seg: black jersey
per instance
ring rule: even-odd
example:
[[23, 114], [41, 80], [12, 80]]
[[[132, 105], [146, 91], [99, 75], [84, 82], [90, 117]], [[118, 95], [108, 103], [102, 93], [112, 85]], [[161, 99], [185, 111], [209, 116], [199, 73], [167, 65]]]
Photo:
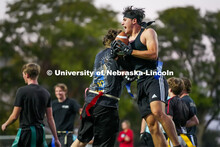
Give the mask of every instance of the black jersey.
[[20, 107], [22, 108], [20, 114], [20, 128], [23, 128], [31, 126], [38, 126], [41, 124], [43, 124], [43, 120], [46, 112], [46, 108], [49, 107], [51, 107], [51, 100], [50, 93], [45, 89], [39, 85], [34, 84], [30, 84], [30, 85], [25, 86], [18, 89], [16, 95], [16, 99], [14, 105], [15, 106]]
[[195, 115], [190, 109], [189, 110], [185, 102], [181, 100], [178, 96], [175, 96], [168, 100], [168, 103], [166, 111], [167, 114], [173, 117], [173, 120], [175, 124], [178, 135], [179, 134], [183, 133], [186, 134], [186, 128], [184, 127], [186, 124], [187, 120], [188, 120]]
[[[112, 95], [119, 98], [122, 91], [123, 84], [122, 83], [123, 79], [122, 76], [118, 75], [113, 75], [113, 72], [117, 72], [119, 69], [119, 67], [117, 61], [110, 57], [111, 50], [112, 49], [108, 48], [104, 50], [103, 50], [96, 55], [94, 66], [94, 72], [93, 81], [89, 88], [90, 89], [94, 91], [101, 92], [102, 92], [105, 94], [107, 94]], [[97, 102], [98, 106], [99, 105], [110, 107], [118, 107], [118, 100], [113, 99], [108, 97], [102, 96], [102, 98], [101, 96]], [[97, 94], [89, 93], [86, 98], [86, 102], [89, 103], [90, 103], [92, 99], [96, 96], [96, 95]]]
[[[197, 109], [195, 104], [191, 97], [187, 95], [186, 95], [180, 99], [185, 102], [187, 105], [190, 110], [191, 108], [191, 110], [196, 116], [197, 112]], [[196, 126], [192, 126], [194, 127], [187, 128], [187, 134], [191, 135], [195, 135], [196, 131]]]
[[[142, 59], [137, 57], [131, 56], [127, 56], [126, 59], [133, 68], [134, 70], [138, 70], [144, 72], [147, 70], [155, 70], [157, 66], [157, 60], [152, 60]], [[147, 49], [146, 45], [142, 44], [141, 40], [140, 39], [141, 34], [143, 33], [144, 29], [141, 29], [141, 30], [138, 35], [134, 41], [130, 43], [132, 48], [132, 49], [139, 50], [147, 50]]]
[[57, 131], [73, 131], [74, 127], [74, 121], [76, 116], [79, 112], [80, 105], [73, 99], [67, 98], [66, 99], [66, 100], [62, 102], [58, 102], [58, 100], [54, 100], [52, 103], [53, 113], [54, 120], [56, 125]]

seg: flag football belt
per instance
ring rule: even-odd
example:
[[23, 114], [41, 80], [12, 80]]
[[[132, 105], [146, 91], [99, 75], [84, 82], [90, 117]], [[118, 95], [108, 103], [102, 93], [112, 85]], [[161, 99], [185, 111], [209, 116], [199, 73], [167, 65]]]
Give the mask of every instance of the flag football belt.
[[98, 99], [102, 96], [105, 96], [106, 97], [115, 99], [119, 101], [120, 99], [119, 98], [108, 94], [104, 94], [103, 92], [99, 92], [91, 90], [88, 90], [88, 92], [95, 94], [97, 94], [92, 100], [90, 103], [89, 102], [85, 109], [87, 116], [91, 116], [90, 112], [89, 111], [96, 103]]
[[58, 134], [62, 134], [75, 133], [73, 131], [57, 131]]
[[[184, 134], [180, 134], [179, 136], [181, 136], [181, 137], [184, 141], [186, 143], [187, 147], [195, 147], [197, 146], [193, 145], [189, 138]], [[168, 147], [172, 147], [170, 145], [170, 140], [168, 137]]]
[[[104, 94], [103, 92], [102, 96], [103, 96], [115, 99], [119, 101], [120, 99], [121, 98], [108, 94]], [[88, 92], [95, 94], [99, 94], [99, 92], [91, 90], [88, 90]]]
[[134, 96], [131, 91], [131, 82], [128, 82], [126, 85], [126, 87], [127, 91], [132, 98], [134, 98]]
[[[31, 147], [36, 147], [36, 127], [34, 126], [30, 126], [31, 134]], [[21, 134], [22, 128], [18, 128], [20, 129], [18, 131], [16, 137], [12, 145], [12, 147], [17, 147], [18, 145]], [[43, 130], [43, 146], [46, 147], [47, 147], [47, 143], [45, 139], [45, 132], [44, 127], [41, 123], [40, 127], [41, 126]], [[25, 129], [24, 129], [22, 130], [27, 130]]]
[[[68, 134], [72, 134], [75, 132], [71, 131], [57, 131], [57, 134], [65, 134], [64, 141], [64, 145], [68, 144], [67, 143], [67, 138]], [[52, 147], [55, 147], [55, 141], [54, 136], [53, 136], [51, 144]]]

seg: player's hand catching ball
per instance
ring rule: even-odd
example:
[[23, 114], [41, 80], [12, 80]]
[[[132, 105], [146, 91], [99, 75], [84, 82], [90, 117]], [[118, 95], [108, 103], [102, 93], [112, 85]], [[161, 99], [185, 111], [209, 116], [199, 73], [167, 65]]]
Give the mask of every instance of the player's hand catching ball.
[[127, 45], [123, 42], [119, 40], [118, 41], [119, 44], [118, 47], [120, 51], [123, 55], [131, 55], [133, 51], [133, 50], [130, 44]]
[[111, 42], [111, 56], [112, 58], [116, 58], [117, 56], [118, 51], [119, 52], [118, 46], [118, 42], [115, 40]]

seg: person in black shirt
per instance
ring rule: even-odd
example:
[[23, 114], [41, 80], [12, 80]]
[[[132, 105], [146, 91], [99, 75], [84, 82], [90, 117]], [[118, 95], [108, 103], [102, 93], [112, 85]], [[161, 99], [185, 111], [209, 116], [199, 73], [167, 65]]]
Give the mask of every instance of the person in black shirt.
[[[196, 116], [197, 112], [197, 109], [195, 103], [191, 97], [189, 95], [191, 92], [191, 81], [189, 79], [184, 77], [185, 78], [180, 78], [182, 79], [184, 84], [184, 88], [182, 92], [180, 97], [182, 101], [184, 101], [187, 105], [189, 109], [191, 109]], [[193, 145], [197, 146], [196, 128], [196, 126], [191, 127], [187, 128], [187, 135], [191, 141]]]
[[54, 121], [52, 114], [51, 101], [50, 93], [45, 89], [38, 84], [38, 76], [40, 72], [40, 66], [34, 63], [24, 64], [22, 71], [24, 80], [27, 85], [22, 87], [17, 90], [15, 102], [13, 111], [9, 118], [2, 126], [3, 131], [11, 124], [16, 121], [19, 116], [20, 127], [17, 134], [16, 138], [12, 146], [26, 147], [35, 146], [40, 147], [47, 146], [45, 139], [44, 127], [43, 120], [46, 112], [47, 121], [55, 139], [55, 145], [59, 147], [61, 146], [57, 136]]
[[186, 128], [184, 127], [190, 127], [198, 124], [199, 123], [198, 119], [194, 113], [188, 107], [185, 102], [180, 99], [178, 95], [180, 95], [183, 89], [184, 85], [182, 80], [178, 78], [173, 77], [166, 80], [168, 81], [169, 89], [168, 93], [170, 98], [168, 101], [168, 103], [166, 111], [168, 116], [174, 121], [181, 145], [186, 146], [186, 141], [184, 138], [184, 134], [186, 134]]
[[[155, 72], [161, 68], [158, 63], [158, 42], [157, 35], [154, 29], [145, 27], [153, 22], [147, 23], [141, 21], [145, 18], [144, 9], [134, 8], [131, 6], [125, 8], [123, 13], [124, 15], [122, 23], [121, 23], [124, 28], [125, 33], [129, 35], [129, 39], [130, 45], [126, 45], [122, 43], [116, 46], [116, 51], [118, 46], [123, 53], [125, 58], [133, 69], [142, 73], [146, 73]], [[166, 99], [168, 94], [168, 86], [165, 77], [161, 75], [159, 78], [152, 75], [144, 74], [139, 76], [139, 79], [137, 80], [138, 98], [137, 102], [141, 117], [145, 119], [150, 130], [153, 140], [155, 146], [166, 146], [166, 141], [164, 136], [158, 124], [160, 122], [168, 136], [169, 136], [174, 145], [175, 146], [179, 146], [178, 138], [175, 127], [172, 120], [168, 118], [165, 112]]]
[[115, 71], [119, 69], [118, 60], [115, 60], [112, 52], [111, 54], [110, 44], [116, 37], [118, 35], [119, 31], [114, 30], [110, 29], [103, 39], [103, 43], [107, 48], [99, 52], [96, 56], [94, 66], [94, 70], [93, 81], [90, 86], [86, 93], [85, 104], [81, 116], [82, 116], [81, 125], [79, 129], [77, 140], [72, 144], [72, 147], [79, 147], [84, 146], [94, 137], [93, 147], [101, 147], [106, 146], [113, 147], [115, 142], [117, 133], [119, 130], [118, 102], [118, 101], [122, 91], [123, 80], [122, 76], [111, 75], [106, 72], [111, 71]]
[[58, 84], [54, 86], [55, 92], [57, 99], [52, 102], [53, 115], [55, 122], [59, 140], [61, 143], [62, 147], [68, 147], [72, 144], [73, 140], [74, 128], [74, 123], [76, 115], [78, 114], [80, 109], [80, 105], [73, 99], [67, 98], [67, 93], [68, 89], [66, 85], [62, 83], [58, 83]]

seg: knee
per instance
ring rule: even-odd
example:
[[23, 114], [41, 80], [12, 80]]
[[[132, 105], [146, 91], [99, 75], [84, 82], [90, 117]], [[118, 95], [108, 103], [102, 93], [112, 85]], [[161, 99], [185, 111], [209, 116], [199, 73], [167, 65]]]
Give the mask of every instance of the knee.
[[148, 126], [150, 132], [153, 133], [155, 130], [155, 123], [153, 124], [154, 123], [149, 123]]
[[150, 132], [152, 133], [150, 134], [155, 134], [158, 130], [158, 122], [151, 114], [152, 117], [151, 118], [147, 120], [147, 124]]
[[165, 104], [159, 101], [154, 101], [150, 103], [151, 110], [152, 114], [153, 115], [155, 119], [159, 121], [163, 119], [163, 118], [166, 114], [165, 113]]
[[148, 124], [149, 130], [151, 134], [156, 134], [159, 130], [158, 123], [154, 122], [156, 123], [150, 123]]
[[152, 113], [157, 120], [161, 118], [162, 116], [163, 118], [164, 112], [161, 110], [153, 110]]

